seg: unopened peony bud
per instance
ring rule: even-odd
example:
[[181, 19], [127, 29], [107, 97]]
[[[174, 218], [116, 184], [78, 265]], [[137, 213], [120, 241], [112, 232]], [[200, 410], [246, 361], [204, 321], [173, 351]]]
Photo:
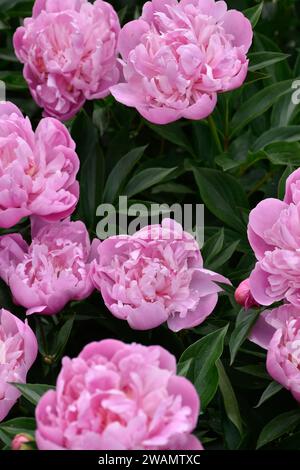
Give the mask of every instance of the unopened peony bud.
[[249, 279], [245, 279], [247, 280], [242, 281], [236, 290], [234, 296], [237, 303], [242, 306], [246, 309], [248, 309], [254, 306], [258, 306], [252, 295], [250, 290]]
[[30, 450], [31, 447], [27, 445], [31, 442], [33, 442], [33, 437], [28, 434], [17, 434], [12, 441], [11, 446], [12, 450]]

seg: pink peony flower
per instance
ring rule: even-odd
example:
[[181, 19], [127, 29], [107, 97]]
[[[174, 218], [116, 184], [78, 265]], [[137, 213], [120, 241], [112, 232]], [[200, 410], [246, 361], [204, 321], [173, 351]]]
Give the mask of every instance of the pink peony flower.
[[5, 418], [21, 394], [14, 386], [9, 384], [9, 382], [26, 383], [26, 376], [28, 371], [36, 359], [38, 348], [36, 338], [33, 332], [26, 322], [24, 323], [15, 316], [6, 310], [0, 309], [0, 422]]
[[229, 283], [227, 279], [220, 275], [203, 268], [203, 263], [200, 251], [197, 243], [191, 235], [183, 231], [180, 225], [169, 219], [164, 219], [161, 225], [154, 225], [146, 227], [131, 236], [116, 236], [106, 239], [98, 248], [98, 260], [93, 261], [92, 275], [95, 287], [100, 290], [107, 307], [116, 317], [127, 321], [132, 328], [142, 330], [154, 328], [167, 321], [170, 329], [174, 331], [178, 331], [184, 328], [191, 328], [202, 323], [215, 307], [218, 299], [218, 294], [222, 289], [214, 282]]
[[117, 14], [110, 4], [101, 0], [96, 0], [93, 5], [86, 0], [36, 0], [33, 10], [33, 17], [25, 19], [23, 27], [19, 27], [14, 36], [14, 45], [16, 54], [24, 66], [24, 76], [30, 88], [33, 97], [39, 106], [43, 107], [46, 116], [52, 116], [64, 120], [71, 118], [83, 105], [86, 100], [106, 97], [109, 93], [109, 87], [117, 82], [119, 78], [116, 47], [120, 26]]
[[268, 350], [267, 357], [267, 369], [272, 378], [290, 391], [296, 400], [300, 402], [300, 309], [292, 305], [286, 304], [272, 310], [263, 312], [252, 331], [250, 339], [257, 344]]
[[0, 227], [9, 228], [18, 223], [22, 218], [33, 214], [38, 215], [47, 220], [58, 220], [71, 214], [75, 208], [79, 194], [79, 187], [76, 177], [79, 167], [79, 160], [75, 150], [75, 145], [67, 130], [59, 121], [49, 118], [41, 120], [34, 134], [28, 118], [24, 118], [18, 108], [10, 103], [0, 102]]
[[185, 378], [176, 376], [176, 362], [174, 357], [164, 349], [158, 346], [147, 347], [136, 344], [128, 345], [116, 340], [105, 340], [87, 345], [76, 359], [64, 358], [62, 368], [57, 380], [56, 391], [48, 391], [40, 400], [36, 409], [37, 430], [36, 435], [37, 446], [41, 450], [168, 450], [202, 450], [201, 443], [191, 433], [196, 425], [199, 412], [199, 400], [194, 386]]
[[212, 113], [217, 101], [217, 93], [232, 90], [242, 85], [247, 74], [248, 62], [246, 55], [251, 45], [253, 36], [251, 24], [243, 14], [235, 10], [228, 10], [225, 1], [205, 0], [153, 0], [145, 3], [141, 17], [125, 25], [120, 33], [118, 47], [122, 57], [123, 70], [125, 82], [111, 87], [111, 92], [116, 99], [128, 106], [135, 107], [143, 117], [156, 124], [165, 124], [183, 118], [196, 120], [205, 118]]
[[30, 247], [20, 234], [15, 233], [0, 237], [0, 277], [9, 285], [15, 302], [27, 308], [27, 314], [38, 313], [51, 315], [57, 313], [71, 300], [80, 300], [89, 296], [93, 289], [90, 273], [90, 264], [94, 256], [95, 249], [99, 241], [95, 239], [91, 247], [88, 233], [84, 224], [80, 221], [74, 222], [65, 221], [41, 225], [34, 235]]
[[250, 309], [250, 308], [258, 305], [255, 301], [252, 295], [250, 290], [249, 279], [245, 279], [247, 280], [242, 281], [236, 290], [234, 296], [237, 303], [242, 306], [246, 309]]
[[268, 306], [278, 301], [285, 300], [300, 308], [300, 286], [298, 281], [300, 274], [300, 191], [300, 170], [296, 170], [288, 179], [286, 186], [286, 193], [284, 201], [273, 199], [267, 199], [258, 204], [256, 208], [250, 213], [248, 232], [248, 238], [258, 261], [250, 277], [250, 289], [254, 298], [259, 304]]

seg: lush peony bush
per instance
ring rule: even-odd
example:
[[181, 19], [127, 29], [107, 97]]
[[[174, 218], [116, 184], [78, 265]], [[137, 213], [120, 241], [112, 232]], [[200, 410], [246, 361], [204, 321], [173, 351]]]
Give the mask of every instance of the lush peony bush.
[[0, 15], [0, 449], [120, 450], [285, 449], [299, 450], [300, 354], [300, 75], [299, 3], [293, 0], [283, 2], [234, 0], [117, 0], [105, 1], [71, 0], [2, 1]]

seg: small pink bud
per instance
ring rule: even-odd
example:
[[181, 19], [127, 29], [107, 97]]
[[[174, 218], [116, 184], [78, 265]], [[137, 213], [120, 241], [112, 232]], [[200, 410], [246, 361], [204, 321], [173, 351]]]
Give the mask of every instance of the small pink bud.
[[236, 290], [234, 296], [237, 303], [242, 306], [246, 309], [248, 309], [254, 306], [258, 306], [252, 295], [250, 290], [249, 279], [245, 279], [247, 280], [242, 281]]
[[31, 447], [27, 446], [28, 443], [33, 442], [33, 437], [27, 434], [17, 434], [12, 441], [11, 446], [12, 450], [29, 450], [30, 448]]

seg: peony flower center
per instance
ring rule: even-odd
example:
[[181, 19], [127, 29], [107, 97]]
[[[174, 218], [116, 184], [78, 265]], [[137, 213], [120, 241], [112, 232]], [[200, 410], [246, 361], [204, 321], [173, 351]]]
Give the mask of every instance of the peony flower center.
[[62, 240], [58, 239], [52, 244], [55, 246], [48, 246], [42, 242], [34, 241], [30, 248], [29, 253], [25, 255], [25, 260], [16, 267], [16, 271], [19, 276], [28, 286], [39, 285], [39, 288], [45, 292], [47, 292], [53, 289], [52, 284], [67, 272], [70, 279], [74, 278], [76, 283], [81, 281], [86, 277], [85, 262], [85, 254], [82, 246], [74, 243], [69, 240]]
[[162, 302], [168, 310], [172, 302], [179, 296], [183, 299], [187, 299], [190, 294], [189, 290], [192, 274], [192, 270], [188, 268], [188, 258], [184, 259], [179, 262], [176, 258], [175, 253], [169, 248], [160, 248], [148, 256], [140, 250], [133, 251], [129, 255], [129, 259], [125, 261], [116, 256], [112, 264], [112, 270], [115, 274], [115, 281], [127, 291], [127, 303], [137, 306], [144, 302], [153, 302], [158, 300]]

